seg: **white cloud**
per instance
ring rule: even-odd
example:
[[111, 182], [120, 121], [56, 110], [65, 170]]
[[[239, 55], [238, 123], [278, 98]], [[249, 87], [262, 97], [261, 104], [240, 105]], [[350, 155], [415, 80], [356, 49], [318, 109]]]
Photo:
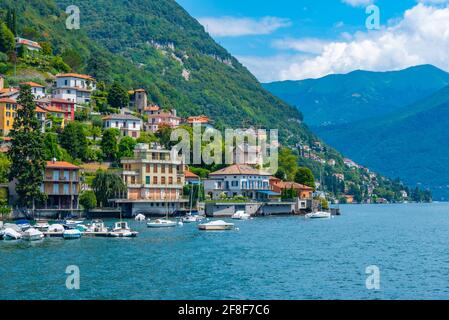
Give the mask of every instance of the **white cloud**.
[[376, 0], [342, 0], [342, 2], [355, 7], [360, 6], [366, 6], [373, 3]]
[[318, 54], [322, 53], [324, 48], [329, 42], [324, 40], [311, 38], [305, 38], [299, 39], [287, 38], [285, 39], [276, 40], [272, 43], [274, 47], [280, 49], [285, 50], [289, 49], [294, 50], [301, 52]]
[[257, 19], [253, 18], [241, 18], [227, 16], [223, 17], [208, 17], [198, 18], [198, 20], [206, 29], [209, 34], [216, 37], [235, 37], [251, 35], [265, 35], [270, 34], [281, 28], [287, 27], [291, 25], [291, 21], [288, 19], [268, 16]]
[[[292, 55], [289, 60], [288, 67], [286, 61], [278, 65], [273, 64], [269, 73], [264, 73], [260, 70], [254, 70], [248, 66], [263, 82], [271, 76], [271, 80], [289, 80], [321, 77], [329, 74], [346, 73], [358, 69], [376, 71], [396, 70], [420, 64], [432, 64], [449, 71], [449, 7], [432, 7], [420, 3], [406, 11], [401, 19], [395, 21], [390, 25], [378, 31], [359, 32], [351, 35], [347, 35], [340, 40], [330, 42], [324, 45], [321, 52], [312, 56], [300, 55]], [[299, 51], [303, 53], [304, 49], [299, 47]]]

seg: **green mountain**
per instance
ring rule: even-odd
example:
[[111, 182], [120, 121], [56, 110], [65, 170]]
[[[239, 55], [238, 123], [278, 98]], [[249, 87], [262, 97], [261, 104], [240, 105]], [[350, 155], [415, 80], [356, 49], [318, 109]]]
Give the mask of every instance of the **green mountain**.
[[[65, 9], [75, 3], [69, 0], [1, 0], [0, 5], [0, 16], [4, 16], [7, 8], [16, 8], [19, 35], [36, 41], [50, 43], [54, 55], [60, 55], [73, 71], [87, 73], [106, 83], [107, 88], [116, 80], [127, 88], [146, 88], [153, 102], [165, 107], [175, 107], [181, 116], [204, 114], [214, 119], [216, 128], [256, 126], [279, 130], [280, 139], [284, 146], [297, 147], [298, 143], [309, 148], [309, 158], [303, 158], [301, 164], [311, 167], [317, 177], [324, 163], [331, 159], [335, 161], [335, 165], [325, 165], [329, 186], [335, 182], [334, 173], [344, 174], [346, 185], [339, 184], [342, 193], [351, 186], [360, 186], [357, 192], [365, 192], [370, 183], [379, 189], [378, 196], [396, 200], [402, 186], [383, 177], [372, 178], [364, 169], [351, 169], [344, 165], [342, 155], [326, 145], [303, 124], [301, 114], [296, 108], [286, 103], [265, 90], [253, 75], [205, 32], [203, 27], [173, 0], [79, 0], [74, 4], [80, 8], [80, 29], [69, 30], [65, 28], [67, 16]], [[26, 64], [20, 64], [16, 69], [4, 65], [8, 83], [16, 83], [30, 78], [40, 82], [51, 81], [52, 71], [34, 65], [35, 61], [31, 60]]]
[[345, 125], [324, 127], [318, 129], [319, 134], [329, 143], [359, 162], [364, 164], [377, 171], [392, 177], [399, 176], [410, 185], [421, 184], [432, 189], [435, 197], [449, 199], [449, 171], [447, 167], [449, 156], [449, 130], [447, 129], [449, 116], [449, 85], [429, 97], [386, 116]]
[[79, 31], [65, 29], [66, 7], [73, 5], [73, 1], [65, 0], [3, 0], [0, 4], [0, 9], [16, 7], [18, 11], [18, 24], [19, 34], [40, 41], [50, 41], [55, 52], [59, 54], [77, 71], [91, 74], [100, 80], [110, 81], [120, 81], [125, 87], [144, 88], [150, 92], [153, 101], [163, 106], [176, 108], [181, 116], [206, 114], [215, 120], [216, 127], [259, 125], [269, 128], [284, 128], [280, 133], [282, 140], [294, 144], [297, 138], [307, 139], [310, 134], [305, 128], [297, 125], [300, 121], [300, 114], [296, 109], [275, 97], [264, 89], [252, 74], [205, 32], [203, 27], [173, 0], [85, 0], [75, 1], [80, 10], [81, 18]]
[[323, 78], [298, 81], [289, 81], [264, 84], [264, 87], [275, 95], [296, 106], [303, 112], [306, 122], [313, 126], [350, 123], [377, 116], [385, 115], [426, 97], [449, 84], [449, 74], [431, 65], [423, 65], [399, 71], [385, 72], [378, 72], [356, 71], [342, 75], [330, 75]]

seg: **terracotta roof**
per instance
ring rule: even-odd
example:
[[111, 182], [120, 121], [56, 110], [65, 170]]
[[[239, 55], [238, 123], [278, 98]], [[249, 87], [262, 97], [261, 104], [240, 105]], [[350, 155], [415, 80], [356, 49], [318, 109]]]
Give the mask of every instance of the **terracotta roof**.
[[274, 185], [282, 189], [299, 189], [313, 191], [313, 188], [297, 183], [293, 182], [289, 182], [279, 181], [280, 182], [275, 182]]
[[17, 93], [19, 90], [16, 88], [2, 88], [4, 89], [0, 89], [0, 94], [13, 93]]
[[76, 103], [68, 100], [55, 98], [51, 98], [50, 102], [51, 100], [52, 104], [53, 102], [58, 103], [73, 104], [74, 104]]
[[131, 115], [125, 114], [111, 114], [111, 115], [104, 117], [103, 120], [130, 120], [141, 121], [141, 119]]
[[152, 105], [154, 106], [148, 106], [144, 108], [144, 111], [156, 111], [160, 110], [160, 107], [156, 105]]
[[24, 85], [28, 85], [32, 87], [39, 87], [43, 88], [45, 87], [37, 83], [33, 82], [24, 82], [20, 84]]
[[80, 74], [74, 73], [67, 73], [63, 74], [59, 74], [55, 76], [58, 78], [69, 77], [79, 78], [89, 80], [94, 80], [94, 78], [89, 75]]
[[62, 161], [58, 161], [54, 162], [52, 161], [47, 161], [46, 167], [49, 168], [53, 168], [70, 169], [79, 169], [79, 167], [68, 162]]
[[190, 123], [200, 123], [204, 124], [209, 122], [209, 118], [207, 116], [201, 115], [203, 116], [195, 116], [187, 118], [187, 122]]
[[49, 105], [51, 106], [43, 106], [42, 109], [43, 107], [46, 111], [54, 113], [64, 113], [64, 111], [57, 107], [53, 106]]
[[8, 98], [0, 98], [0, 103], [17, 103], [17, 100]]
[[184, 171], [185, 178], [195, 179], [199, 179], [199, 176], [187, 170]]
[[253, 168], [253, 167], [246, 165], [240, 165], [237, 164], [230, 166], [220, 170], [210, 173], [210, 176], [219, 175], [260, 175], [269, 176], [270, 174], [264, 172]]
[[35, 110], [37, 112], [41, 113], [45, 113], [48, 112], [44, 109], [38, 106], [37, 106]]

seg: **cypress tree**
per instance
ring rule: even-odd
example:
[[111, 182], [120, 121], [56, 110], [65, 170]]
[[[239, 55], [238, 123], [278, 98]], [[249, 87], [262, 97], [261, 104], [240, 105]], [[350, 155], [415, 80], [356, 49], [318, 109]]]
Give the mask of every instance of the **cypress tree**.
[[43, 136], [41, 132], [41, 125], [36, 116], [36, 105], [29, 85], [24, 85], [20, 87], [20, 93], [18, 99], [18, 103], [20, 106], [17, 111], [17, 116], [14, 121], [13, 128], [10, 134], [12, 141], [12, 146], [8, 153], [12, 164], [10, 174], [10, 180], [16, 180], [16, 191], [19, 197], [18, 204], [23, 207], [35, 207], [36, 202], [44, 200], [45, 196], [40, 190], [43, 179], [43, 174], [45, 166], [43, 147]]

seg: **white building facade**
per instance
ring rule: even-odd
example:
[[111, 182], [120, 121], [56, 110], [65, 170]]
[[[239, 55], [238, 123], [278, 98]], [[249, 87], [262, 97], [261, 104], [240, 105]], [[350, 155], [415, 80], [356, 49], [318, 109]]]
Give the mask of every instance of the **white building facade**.
[[85, 104], [90, 103], [91, 94], [96, 88], [95, 79], [87, 75], [78, 74], [72, 73], [66, 74], [60, 74], [56, 76], [56, 80], [55, 87], [53, 91], [53, 98], [62, 99], [77, 103], [78, 104]]

